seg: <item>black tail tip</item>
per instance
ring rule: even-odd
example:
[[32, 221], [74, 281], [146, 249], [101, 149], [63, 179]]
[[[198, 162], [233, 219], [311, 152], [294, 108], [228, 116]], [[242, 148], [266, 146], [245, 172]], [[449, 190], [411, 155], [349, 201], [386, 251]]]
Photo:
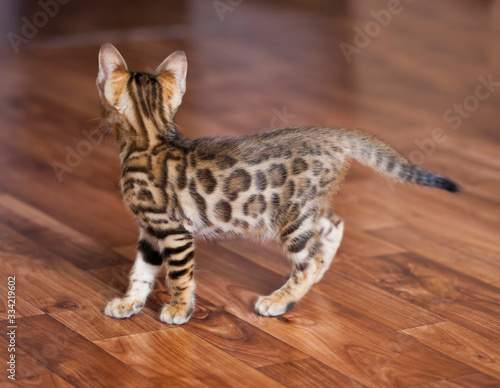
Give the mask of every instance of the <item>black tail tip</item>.
[[438, 176], [433, 180], [432, 185], [432, 186], [440, 189], [448, 191], [452, 193], [459, 193], [462, 191], [460, 186], [456, 183], [445, 177], [439, 176]]

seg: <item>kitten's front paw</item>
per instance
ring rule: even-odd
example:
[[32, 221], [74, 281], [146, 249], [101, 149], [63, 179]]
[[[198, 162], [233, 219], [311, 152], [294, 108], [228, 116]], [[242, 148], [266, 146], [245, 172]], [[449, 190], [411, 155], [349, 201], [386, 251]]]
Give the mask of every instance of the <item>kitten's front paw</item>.
[[109, 302], [105, 308], [104, 312], [106, 316], [114, 318], [123, 319], [128, 318], [133, 315], [139, 312], [143, 306], [143, 303], [140, 301], [135, 301], [128, 298], [116, 298]]
[[285, 302], [281, 300], [274, 296], [260, 296], [257, 301], [255, 305], [255, 312], [260, 315], [265, 316], [278, 316], [283, 314], [291, 310], [295, 304], [294, 302]]
[[167, 304], [163, 306], [159, 316], [160, 321], [165, 323], [170, 324], [180, 325], [186, 323], [190, 318], [192, 314], [194, 307], [186, 305], [173, 305]]

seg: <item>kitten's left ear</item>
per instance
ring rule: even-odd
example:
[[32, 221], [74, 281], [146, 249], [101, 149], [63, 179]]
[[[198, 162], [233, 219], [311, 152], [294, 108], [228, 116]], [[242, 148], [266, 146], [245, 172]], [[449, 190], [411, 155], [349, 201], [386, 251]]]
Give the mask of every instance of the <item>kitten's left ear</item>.
[[128, 68], [125, 61], [119, 52], [112, 44], [108, 43], [104, 43], [101, 47], [99, 53], [99, 71], [97, 79], [97, 84], [101, 84], [105, 82], [105, 80], [109, 78], [112, 73], [116, 71], [124, 71], [128, 72]]
[[159, 66], [155, 71], [155, 75], [169, 74], [174, 76], [180, 88], [181, 93], [184, 94], [186, 89], [187, 60], [186, 55], [184, 51], [178, 50], [180, 51], [176, 51], [167, 57]]

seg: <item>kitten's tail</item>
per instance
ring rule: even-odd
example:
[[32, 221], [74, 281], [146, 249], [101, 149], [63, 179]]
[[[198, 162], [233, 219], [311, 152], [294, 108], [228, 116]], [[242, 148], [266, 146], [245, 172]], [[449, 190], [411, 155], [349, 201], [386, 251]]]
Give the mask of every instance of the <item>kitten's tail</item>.
[[337, 140], [347, 154], [356, 160], [365, 165], [372, 168], [381, 173], [401, 182], [405, 182], [442, 189], [453, 193], [457, 193], [461, 190], [458, 184], [443, 176], [421, 168], [413, 164], [388, 144], [372, 135], [360, 130], [342, 130], [337, 132]]

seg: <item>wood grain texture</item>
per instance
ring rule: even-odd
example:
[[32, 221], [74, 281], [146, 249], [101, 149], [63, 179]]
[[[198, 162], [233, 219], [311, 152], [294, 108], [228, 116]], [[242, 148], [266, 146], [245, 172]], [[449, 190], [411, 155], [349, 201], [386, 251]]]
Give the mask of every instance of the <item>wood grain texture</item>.
[[362, 261], [352, 257], [348, 259], [340, 258], [338, 266], [350, 273], [378, 285], [393, 294], [433, 312], [441, 316], [463, 325], [495, 340], [500, 340], [500, 289], [491, 286], [476, 280], [461, 272], [452, 270], [416, 255], [404, 255], [399, 254], [373, 258], [369, 261]]
[[280, 387], [279, 383], [234, 358], [181, 328], [170, 330], [146, 333], [139, 335], [96, 341], [96, 344], [126, 364], [133, 365], [134, 369], [162, 386], [206, 386], [204, 381], [210, 381], [211, 385], [228, 386], [227, 381], [238, 381], [238, 386], [251, 387], [259, 386]]
[[[44, 313], [21, 297], [17, 296], [15, 299], [15, 313], [16, 317], [22, 317], [36, 315], [40, 315]], [[0, 286], [0, 320], [6, 320], [7, 318], [9, 308], [8, 307], [8, 289]]]
[[156, 319], [156, 313], [142, 314], [131, 320], [114, 320], [104, 316], [102, 312], [106, 302], [114, 295], [115, 291], [105, 283], [101, 282], [90, 274], [77, 268], [42, 248], [16, 232], [0, 224], [0, 232], [9, 237], [2, 241], [2, 265], [0, 272], [2, 278], [6, 279], [8, 275], [16, 275], [16, 294], [34, 306], [53, 317], [64, 321], [66, 326], [92, 340], [164, 328], [162, 324]]
[[258, 370], [288, 387], [334, 387], [357, 387], [362, 388], [364, 386], [352, 378], [349, 378], [342, 374], [330, 368], [318, 361], [312, 358], [272, 365], [267, 367], [263, 367]]
[[[7, 276], [16, 275], [18, 381], [11, 385], [4, 370], [0, 371], [0, 386], [177, 386], [232, 387], [236, 386], [387, 387], [499, 387], [500, 309], [500, 162], [498, 158], [500, 110], [500, 2], [496, 0], [401, 1], [401, 12], [391, 14], [390, 22], [347, 60], [339, 46], [344, 42], [355, 46], [357, 32], [371, 26], [388, 8], [388, 0], [314, 1], [258, 0], [229, 3], [232, 9], [218, 14], [213, 1], [142, 2], [140, 7], [130, 0], [69, 1], [15, 53], [7, 35], [12, 32], [21, 35], [25, 16], [29, 20], [42, 9], [38, 1], [0, 1], [0, 97], [0, 320], [6, 318]], [[101, 313], [108, 300], [124, 293], [136, 250], [138, 226], [120, 199], [118, 148], [114, 139], [100, 132], [98, 96], [95, 85], [99, 45], [110, 40], [124, 54], [130, 69], [152, 71], [171, 51], [185, 50], [189, 63], [187, 90], [176, 120], [182, 134], [190, 138], [250, 134], [293, 125], [337, 125], [366, 129], [386, 140], [424, 167], [455, 179], [464, 189], [460, 196], [424, 188], [394, 184], [355, 162], [333, 206], [346, 223], [344, 240], [329, 272], [291, 312], [279, 318], [256, 317], [252, 307], [259, 295], [267, 294], [283, 284], [291, 268], [278, 244], [243, 241], [209, 243], [196, 241], [197, 306], [191, 320], [182, 328], [160, 324], [157, 311], [171, 298], [162, 273], [142, 312], [127, 320], [112, 320]], [[3, 328], [0, 334], [0, 359], [5, 361], [6, 338]], [[440, 139], [432, 138], [436, 127], [443, 131]], [[67, 169], [58, 177], [54, 165]]]
[[453, 379], [436, 381], [431, 383], [424, 384], [420, 384], [412, 387], [413, 388], [470, 388], [481, 387], [494, 388], [498, 387], [498, 380], [490, 376], [483, 374], [479, 373], [475, 373], [475, 374], [458, 377]]
[[244, 362], [252, 367], [257, 368], [282, 362], [300, 360], [308, 357], [304, 353], [271, 335], [240, 319], [232, 314], [214, 306], [209, 303], [198, 298], [198, 307], [187, 330], [192, 333], [221, 349], [235, 358]]
[[[242, 361], [255, 368], [270, 365], [277, 363], [303, 359], [308, 356], [300, 351], [240, 319], [219, 306], [217, 306], [198, 296], [194, 314], [185, 329], [226, 352], [235, 358]], [[130, 265], [92, 270], [93, 274], [107, 284], [112, 284], [123, 292], [126, 290], [128, 280], [127, 276], [130, 269]], [[154, 290], [145, 307], [145, 311], [151, 314], [156, 314], [164, 303], [168, 303], [171, 295], [161, 278], [157, 278], [154, 286]]]
[[[109, 355], [104, 351], [56, 320], [46, 315], [21, 318], [17, 320], [17, 335], [18, 347], [24, 352], [33, 357], [45, 367], [42, 371], [47, 369], [55, 373], [68, 382], [83, 387], [104, 387], [108, 386], [132, 384], [137, 386], [152, 387], [157, 386], [153, 382]], [[80, 357], [84, 353], [86, 362], [81, 362]], [[5, 338], [5, 333], [0, 334]]]
[[446, 265], [453, 263], [452, 268], [471, 276], [480, 281], [487, 283], [496, 287], [500, 287], [500, 280], [497, 275], [500, 268], [500, 261], [494, 256], [489, 256], [476, 253], [461, 244], [456, 244], [446, 240], [434, 233], [417, 228], [401, 227], [396, 228], [382, 229], [372, 232], [376, 235], [385, 240], [392, 241], [407, 249], [433, 261]]
[[[364, 316], [334, 302], [312, 290], [287, 316], [268, 319], [254, 315], [252, 305], [258, 294], [265, 294], [278, 287], [285, 279], [276, 274], [264, 271], [261, 267], [216, 246], [212, 246], [209, 252], [198, 253], [198, 289], [201, 294], [243, 320], [260, 327], [268, 333], [348, 376], [355, 376], [359, 382], [369, 385], [391, 386], [399, 379], [415, 383], [437, 379], [444, 374], [452, 377], [467, 373], [468, 368], [462, 364], [420, 345], [412, 340]], [[322, 343], [323, 346], [311, 348], [310, 343]]]
[[415, 338], [420, 342], [440, 351], [445, 354], [449, 354], [463, 362], [492, 377], [500, 379], [500, 341], [493, 342], [477, 333], [453, 322], [442, 322], [437, 324], [402, 330], [402, 332]]
[[[16, 380], [14, 381], [9, 379], [8, 376], [7, 368], [2, 368], [0, 371], [0, 376], [2, 383], [2, 387], [17, 387], [21, 386], [26, 387], [38, 387], [43, 386], [61, 388], [75, 387], [74, 386], [49, 369], [48, 369], [46, 364], [40, 362], [23, 351], [18, 347], [16, 350]], [[0, 345], [2, 348], [2, 355], [9, 343], [5, 338], [0, 337]]]
[[43, 213], [10, 196], [3, 195], [0, 199], [0, 215], [4, 223], [13, 229], [27, 237], [34, 242], [59, 255], [79, 268], [87, 270], [95, 268], [124, 264], [128, 262], [124, 257], [98, 244], [87, 236], [74, 230]]
[[[325, 281], [318, 284], [314, 291], [342, 305], [358, 312], [396, 330], [409, 327], [439, 322], [445, 319], [411, 303], [406, 303], [396, 296], [379, 288], [367, 282], [358, 280], [357, 278], [333, 268], [325, 276]], [[289, 265], [281, 253], [274, 244], [267, 244], [260, 249], [259, 257], [255, 257], [253, 253], [256, 244], [251, 242], [240, 241], [221, 244], [226, 248], [247, 258], [257, 264], [261, 264], [273, 271], [284, 276], [291, 271]], [[345, 254], [342, 249], [339, 254]]]

